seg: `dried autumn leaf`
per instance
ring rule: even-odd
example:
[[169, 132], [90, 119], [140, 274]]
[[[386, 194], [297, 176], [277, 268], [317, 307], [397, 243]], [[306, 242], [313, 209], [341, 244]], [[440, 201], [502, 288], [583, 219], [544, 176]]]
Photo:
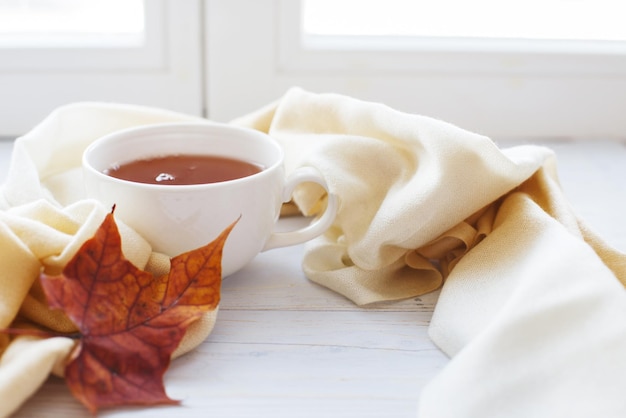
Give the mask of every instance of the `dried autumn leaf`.
[[62, 309], [76, 324], [80, 332], [78, 344], [65, 369], [66, 381], [72, 393], [94, 414], [100, 407], [133, 404], [178, 404], [166, 395], [163, 383], [163, 376], [169, 365], [172, 352], [177, 348], [188, 326], [206, 312], [216, 308], [220, 298], [222, 252], [224, 243], [236, 222], [229, 226], [210, 244], [172, 258], [170, 274], [159, 278], [134, 266], [122, 255], [120, 235], [112, 213], [109, 213], [92, 239], [86, 241], [59, 277], [42, 275], [41, 281], [51, 307]]

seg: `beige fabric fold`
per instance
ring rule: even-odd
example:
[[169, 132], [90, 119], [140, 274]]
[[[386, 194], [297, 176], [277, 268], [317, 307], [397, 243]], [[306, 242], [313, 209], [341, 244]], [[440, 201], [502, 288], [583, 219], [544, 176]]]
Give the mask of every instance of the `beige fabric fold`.
[[[360, 305], [386, 300], [400, 299], [434, 290], [441, 286], [448, 265], [478, 241], [488, 228], [494, 209], [489, 206], [533, 175], [541, 166], [555, 157], [548, 148], [529, 146], [501, 150], [488, 138], [432, 118], [398, 112], [382, 104], [362, 102], [348, 97], [332, 94], [315, 95], [294, 87], [277, 103], [238, 119], [234, 123], [265, 130], [285, 147], [287, 173], [305, 164], [318, 168], [326, 178], [331, 191], [337, 195], [341, 205], [333, 228], [322, 238], [311, 243], [305, 256], [304, 268], [309, 278], [345, 295]], [[319, 186], [310, 184], [296, 190], [294, 200], [305, 215], [316, 213], [323, 206], [324, 192]], [[485, 211], [487, 220], [481, 217]]]
[[[421, 416], [428, 417], [620, 417], [626, 414], [626, 372], [626, 303], [623, 285], [616, 278], [624, 279], [623, 267], [604, 263], [595, 251], [610, 257], [615, 252], [588, 245], [582, 238], [581, 229], [568, 230], [533, 200], [538, 189], [523, 187], [504, 201], [495, 221], [493, 233], [462, 259], [447, 279], [430, 326], [430, 336], [453, 359], [422, 393]], [[567, 204], [556, 195], [553, 201]], [[454, 402], [448, 401], [454, 393]]]
[[[233, 122], [264, 131], [279, 140], [286, 150], [288, 172], [300, 166], [314, 166], [322, 173], [342, 204], [331, 230], [307, 246], [302, 268], [310, 279], [340, 293], [360, 305], [417, 296], [443, 286], [430, 327], [431, 338], [453, 360], [427, 387], [420, 397], [419, 417], [626, 417], [626, 255], [608, 246], [578, 218], [559, 187], [556, 160], [550, 149], [529, 145], [500, 150], [490, 139], [431, 118], [399, 112], [381, 104], [365, 102], [335, 94], [313, 94], [294, 87], [274, 103]], [[304, 214], [314, 214], [324, 206], [324, 193], [314, 185], [297, 189], [294, 200]]]
[[[79, 103], [60, 107], [28, 133], [15, 141], [8, 175], [2, 186], [0, 196], [0, 322], [0, 328], [25, 326], [62, 332], [74, 331], [73, 325], [61, 312], [49, 310], [37, 278], [41, 270], [51, 274], [58, 274], [86, 239], [91, 237], [111, 208], [105, 208], [95, 201], [84, 199], [81, 166], [82, 151], [94, 140], [107, 133], [133, 126], [175, 121], [200, 120], [193, 117], [163, 110], [129, 105], [97, 103]], [[43, 339], [23, 336], [14, 338], [0, 333], [0, 417], [9, 415], [37, 390], [51, 372], [62, 374], [63, 363], [73, 346], [73, 341], [62, 337]], [[131, 229], [118, 221], [124, 255], [137, 266], [161, 275], [169, 270], [169, 259], [161, 254], [153, 253], [148, 243]], [[181, 355], [197, 346], [211, 331], [216, 319], [217, 310], [208, 314], [191, 326], [174, 356]]]

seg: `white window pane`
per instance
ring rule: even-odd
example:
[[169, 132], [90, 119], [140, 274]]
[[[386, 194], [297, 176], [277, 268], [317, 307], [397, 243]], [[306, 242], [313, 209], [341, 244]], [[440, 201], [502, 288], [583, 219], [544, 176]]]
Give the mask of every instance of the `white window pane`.
[[348, 0], [303, 0], [303, 31], [305, 35], [320, 36], [398, 36], [530, 39], [565, 40], [626, 40], [626, 27], [623, 23], [623, 0], [535, 0], [515, 1], [493, 0]]
[[[125, 35], [143, 27], [144, 41], [140, 46], [94, 44], [81, 44], [48, 47], [41, 44], [34, 47], [0, 47], [0, 136], [17, 136], [27, 131], [58, 106], [79, 101], [95, 101], [127, 103], [160, 107], [196, 115], [203, 115], [202, 93], [203, 89], [201, 28], [202, 0], [150, 0], [143, 2], [136, 0], [76, 0], [68, 3], [48, 0], [31, 0], [20, 3], [39, 12], [69, 14], [82, 7], [85, 16], [93, 15], [98, 9], [98, 20], [105, 17], [106, 25], [88, 27], [81, 24], [82, 18], [73, 21], [80, 24], [72, 26], [70, 19], [64, 35], [79, 39], [97, 37], [103, 32]], [[9, 9], [7, 5], [12, 2], [12, 13], [16, 11], [14, 0], [0, 0], [1, 16]], [[133, 20], [140, 26], [128, 25], [128, 16], [142, 17]], [[59, 34], [48, 28], [51, 38]], [[143, 8], [143, 17], [138, 13], [139, 7]]]
[[103, 47], [140, 46], [144, 39], [144, 7], [143, 0], [2, 0], [0, 4], [0, 47], [20, 48], [31, 47], [41, 48], [52, 47]]

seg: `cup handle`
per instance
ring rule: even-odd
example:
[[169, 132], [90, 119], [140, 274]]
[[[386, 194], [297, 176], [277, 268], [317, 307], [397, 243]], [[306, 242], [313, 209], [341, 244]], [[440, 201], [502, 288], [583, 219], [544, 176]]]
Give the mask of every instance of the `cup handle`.
[[306, 242], [324, 233], [332, 224], [335, 218], [338, 207], [338, 202], [336, 196], [328, 191], [328, 187], [325, 180], [315, 168], [311, 167], [302, 167], [294, 171], [287, 179], [283, 192], [283, 202], [287, 202], [291, 200], [291, 195], [298, 184], [305, 182], [311, 182], [319, 184], [328, 192], [327, 205], [325, 211], [321, 217], [306, 227], [297, 230], [285, 232], [274, 232], [268, 239], [262, 251], [282, 247], [294, 245]]

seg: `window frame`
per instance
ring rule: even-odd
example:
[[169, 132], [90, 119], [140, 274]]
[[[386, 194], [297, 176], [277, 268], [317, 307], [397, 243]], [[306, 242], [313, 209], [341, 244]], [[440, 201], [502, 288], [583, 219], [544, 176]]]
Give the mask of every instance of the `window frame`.
[[203, 84], [204, 80], [202, 38], [203, 28], [202, 21], [204, 1], [200, 0], [146, 0], [144, 6], [146, 15], [145, 28], [145, 44], [140, 47], [96, 47], [92, 48], [76, 47], [40, 49], [31, 47], [0, 49], [0, 90], [3, 94], [0, 98], [0, 136], [19, 136], [26, 132], [58, 106], [77, 101], [101, 101], [131, 103], [165, 108], [195, 115], [202, 115], [204, 110]]
[[[282, 1], [279, 22], [281, 36], [279, 38], [279, 68], [283, 71], [308, 71], [359, 72], [372, 74], [382, 71], [390, 73], [423, 73], [430, 72], [460, 74], [535, 75], [582, 76], [593, 75], [608, 76], [626, 74], [626, 42], [611, 41], [556, 40], [492, 39], [473, 39], [406, 36], [402, 37], [396, 36], [381, 37], [373, 36], [306, 36], [301, 33], [300, 21], [292, 16], [301, 16], [303, 11], [300, 1]], [[365, 68], [357, 68], [358, 64], [368, 63]]]
[[166, 23], [165, 16], [167, 3], [162, 0], [153, 0], [145, 3], [145, 16], [144, 39], [143, 44], [139, 46], [62, 46], [36, 47], [32, 46], [18, 47], [0, 46], [0, 73], [5, 72], [79, 71], [88, 70], [92, 71], [125, 70], [158, 70], [164, 68], [165, 50], [162, 35], [165, 31]]
[[[593, 52], [588, 44], [543, 43], [540, 48], [508, 42], [491, 43], [491, 49], [476, 50], [481, 45], [432, 43], [418, 51], [413, 46], [386, 51], [375, 48], [347, 51], [300, 44], [299, 28], [300, 3], [292, 0], [258, 0], [254, 2], [243, 0], [209, 0], [209, 8], [215, 12], [207, 16], [208, 26], [209, 81], [206, 91], [209, 115], [220, 120], [228, 120], [279, 97], [290, 87], [295, 85], [317, 92], [337, 92], [365, 100], [381, 102], [402, 111], [423, 114], [448, 121], [470, 130], [488, 135], [495, 139], [548, 138], [623, 139], [626, 135], [626, 119], [621, 116], [626, 104], [626, 50], [621, 46]], [[236, 18], [238, 28], [246, 27], [246, 31], [229, 29], [228, 17]], [[233, 92], [246, 92], [244, 100], [233, 100]], [[252, 9], [248, 17], [236, 12], [245, 8]], [[221, 45], [218, 39], [229, 39], [229, 45]], [[255, 71], [246, 73], [243, 68]]]
[[401, 111], [439, 118], [497, 139], [594, 138], [623, 140], [626, 136], [626, 119], [622, 116], [626, 103], [626, 52], [615, 48], [592, 52], [579, 44], [576, 49], [555, 51], [556, 44], [542, 44], [542, 49], [529, 50], [528, 45], [494, 44], [485, 49], [485, 44], [423, 42], [381, 52], [382, 47], [350, 46], [351, 51], [335, 47], [299, 43], [299, 2], [293, 0], [147, 0], [146, 9], [150, 17], [146, 25], [148, 42], [145, 50], [128, 57], [129, 52], [118, 49], [94, 51], [77, 50], [57, 52], [73, 53], [74, 57], [37, 56], [32, 48], [19, 52], [23, 57], [0, 56], [0, 137], [24, 134], [56, 107], [74, 101], [113, 101], [154, 106], [224, 121], [243, 115], [277, 99], [294, 85], [316, 92], [335, 92], [370, 101], [382, 102]]

